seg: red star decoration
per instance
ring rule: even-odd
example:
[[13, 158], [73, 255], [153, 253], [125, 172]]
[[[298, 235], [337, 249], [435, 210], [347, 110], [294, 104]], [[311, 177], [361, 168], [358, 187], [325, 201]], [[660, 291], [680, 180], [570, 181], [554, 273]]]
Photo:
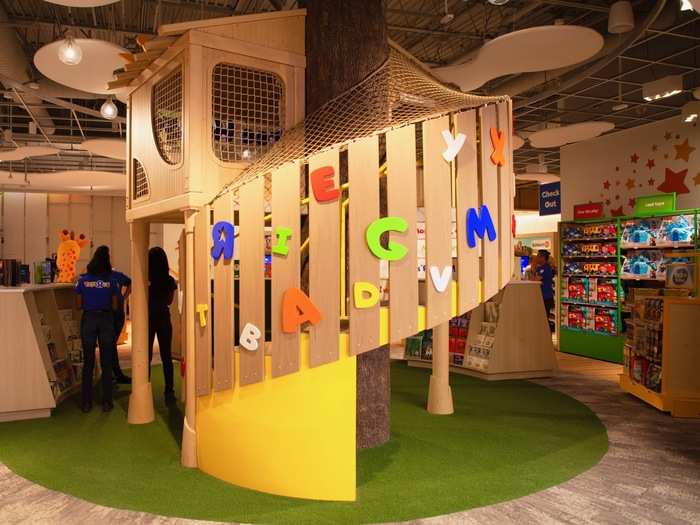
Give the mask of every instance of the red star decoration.
[[638, 162], [639, 158], [639, 157], [635, 152], [630, 158], [631, 163], [635, 164]]
[[630, 207], [634, 207], [635, 205], [636, 199], [634, 198], [629, 198], [628, 200], [628, 204]]
[[676, 133], [675, 137], [678, 141], [680, 139], [680, 135], [678, 133], [677, 135]]
[[604, 189], [610, 189], [611, 185], [609, 181], [607, 179], [603, 184]]
[[626, 183], [625, 186], [630, 190], [634, 188], [635, 184], [635, 183], [634, 179], [630, 178], [629, 178]]
[[672, 133], [670, 132], [666, 132], [664, 136], [665, 140], [670, 140], [672, 137]]
[[681, 194], [690, 193], [690, 191], [683, 181], [687, 175], [688, 171], [687, 169], [677, 172], [676, 172], [666, 167], [665, 174], [665, 180], [656, 188], [665, 193], [670, 193], [674, 192], [677, 194]]
[[615, 171], [618, 172], [619, 172], [620, 168], [619, 166], [616, 166]]
[[611, 202], [610, 199], [606, 199], [605, 201], [606, 205], [610, 205]]
[[652, 151], [656, 152], [658, 148], [659, 147], [655, 144], [653, 145], [652, 146]]
[[642, 188], [643, 185], [641, 183], [637, 185], [639, 186], [637, 187]]
[[692, 179], [694, 182], [695, 186], [696, 186], [700, 185], [700, 171], [699, 171], [696, 176]]
[[648, 178], [648, 182], [647, 180], [649, 186], [653, 186], [655, 182], [655, 179], [654, 178], [650, 178], [649, 180]]
[[618, 186], [620, 185], [620, 181], [618, 179], [616, 182], [615, 180], [615, 185]]
[[633, 173], [636, 174], [637, 172], [637, 170], [635, 169], [633, 169]]
[[647, 163], [646, 164], [647, 168], [651, 170], [651, 169], [655, 167], [655, 160], [653, 159], [648, 159]]
[[664, 155], [664, 159], [668, 159], [669, 158], [669, 154], [667, 153], [665, 154]]
[[620, 200], [620, 195], [618, 194], [616, 195], [615, 196], [615, 200]]
[[622, 204], [618, 208], [612, 209], [610, 210], [612, 218], [613, 217], [615, 217], [624, 216]]

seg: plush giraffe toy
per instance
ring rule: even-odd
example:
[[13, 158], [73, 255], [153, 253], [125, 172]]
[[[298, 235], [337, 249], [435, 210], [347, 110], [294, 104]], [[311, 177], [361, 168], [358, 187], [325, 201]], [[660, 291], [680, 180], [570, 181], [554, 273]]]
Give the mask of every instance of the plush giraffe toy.
[[70, 231], [63, 229], [60, 234], [61, 243], [59, 244], [57, 252], [57, 265], [59, 272], [58, 277], [56, 282], [63, 283], [71, 283], [75, 281], [76, 275], [76, 264], [80, 256], [81, 248], [85, 246], [89, 243], [84, 234], [80, 234], [76, 241], [74, 231]]

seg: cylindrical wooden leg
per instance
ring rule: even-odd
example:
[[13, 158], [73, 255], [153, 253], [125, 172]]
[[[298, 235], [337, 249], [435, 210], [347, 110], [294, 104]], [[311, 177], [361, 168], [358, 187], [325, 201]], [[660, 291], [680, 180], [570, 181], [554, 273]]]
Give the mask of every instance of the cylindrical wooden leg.
[[185, 215], [185, 255], [186, 259], [185, 270], [185, 296], [183, 321], [186, 325], [184, 342], [186, 394], [185, 414], [183, 428], [181, 456], [181, 464], [186, 467], [197, 468], [196, 439], [196, 414], [195, 373], [195, 317], [194, 296], [195, 292], [194, 273], [194, 230], [196, 210], [186, 210]]
[[449, 321], [433, 328], [432, 374], [430, 380], [427, 409], [429, 413], [439, 415], [446, 415], [454, 413], [452, 393], [449, 384]]
[[128, 411], [128, 422], [132, 424], [144, 424], [154, 421], [154, 410], [152, 390], [149, 378], [148, 341], [148, 306], [147, 302], [148, 276], [147, 264], [149, 240], [149, 224], [143, 220], [130, 223], [131, 247], [131, 264], [132, 292], [130, 298], [130, 308], [132, 339], [132, 386]]

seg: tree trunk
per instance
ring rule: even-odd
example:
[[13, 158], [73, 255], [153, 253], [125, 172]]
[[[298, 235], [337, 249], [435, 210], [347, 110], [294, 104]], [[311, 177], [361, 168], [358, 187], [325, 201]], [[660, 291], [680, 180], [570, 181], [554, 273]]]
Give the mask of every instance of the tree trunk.
[[[358, 83], [379, 67], [386, 59], [389, 53], [385, 15], [384, 0], [303, 0], [299, 4], [307, 9], [306, 22], [306, 112], [310, 114], [327, 102]], [[389, 440], [390, 428], [389, 347], [385, 346], [357, 356], [357, 448], [368, 448], [380, 445]]]

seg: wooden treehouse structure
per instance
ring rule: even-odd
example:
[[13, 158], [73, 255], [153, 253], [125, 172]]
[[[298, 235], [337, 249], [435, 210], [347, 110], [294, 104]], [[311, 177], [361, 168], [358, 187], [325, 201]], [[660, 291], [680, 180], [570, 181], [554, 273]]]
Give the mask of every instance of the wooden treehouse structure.
[[[512, 112], [509, 99], [468, 96], [443, 86], [400, 50], [392, 47], [387, 63], [357, 86], [304, 119], [304, 10], [164, 25], [111, 85], [130, 89], [128, 217], [132, 233], [133, 387], [128, 421], [141, 424], [154, 419], [147, 357], [147, 255], [149, 222], [183, 222], [180, 256], [187, 394], [182, 450], [182, 462], [238, 485], [277, 494], [315, 499], [348, 500], [355, 499], [355, 356], [435, 326], [437, 339], [450, 318], [470, 310], [498, 293], [512, 277], [512, 209], [514, 185], [510, 139]], [[446, 365], [437, 354], [429, 391], [434, 411], [449, 411], [451, 403]], [[425, 265], [425, 278], [419, 279], [418, 264]], [[417, 233], [417, 222], [424, 222], [424, 236]], [[308, 284], [301, 279], [307, 259]]]

